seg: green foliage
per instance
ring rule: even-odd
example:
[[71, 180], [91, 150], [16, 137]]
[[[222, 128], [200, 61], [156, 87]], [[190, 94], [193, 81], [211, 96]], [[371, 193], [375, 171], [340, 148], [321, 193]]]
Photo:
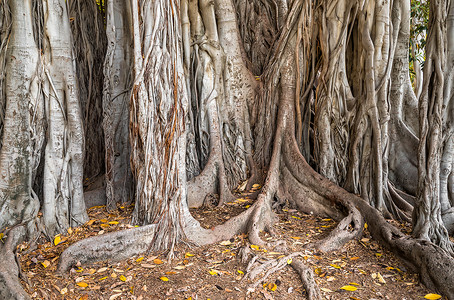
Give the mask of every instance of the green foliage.
[[410, 44], [409, 61], [410, 75], [413, 83], [413, 80], [415, 75], [414, 66], [414, 61], [416, 60], [423, 66], [425, 59], [425, 49], [427, 33], [427, 29], [429, 16], [429, 0], [411, 0], [411, 13], [410, 36]]

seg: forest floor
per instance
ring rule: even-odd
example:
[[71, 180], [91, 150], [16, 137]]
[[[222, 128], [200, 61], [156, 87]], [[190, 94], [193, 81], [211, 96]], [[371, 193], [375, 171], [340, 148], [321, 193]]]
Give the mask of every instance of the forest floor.
[[[54, 241], [32, 246], [25, 244], [20, 244], [18, 254], [25, 280], [22, 284], [33, 299], [198, 299], [305, 299], [305, 292], [297, 273], [289, 266], [275, 273], [259, 284], [255, 290], [248, 293], [248, 288], [260, 278], [253, 280], [245, 279], [247, 264], [242, 263], [238, 256], [241, 248], [250, 247], [253, 253], [261, 256], [262, 260], [279, 258], [283, 254], [248, 243], [246, 235], [237, 236], [233, 239], [202, 247], [192, 247], [183, 244], [178, 246], [173, 261], [167, 260], [166, 253], [155, 253], [134, 257], [116, 264], [107, 261], [91, 265], [74, 266], [66, 277], [57, 276], [55, 272], [60, 254], [71, 244], [86, 237], [128, 228], [133, 207], [119, 207], [118, 213], [107, 213], [105, 207], [99, 206], [89, 209], [90, 221], [80, 228], [70, 229], [67, 235], [58, 236]], [[321, 239], [336, 225], [335, 221], [299, 213], [295, 210], [284, 208], [279, 215], [279, 222], [275, 225], [276, 235], [263, 234], [262, 238], [267, 241], [285, 240], [289, 250], [302, 253], [301, 259], [314, 271], [323, 299], [423, 299], [428, 294], [436, 292], [427, 290], [419, 281], [418, 275], [409, 270], [391, 253], [383, 248], [369, 236], [366, 223], [363, 235], [357, 240], [350, 241], [339, 252], [323, 253], [305, 249], [303, 245]], [[249, 207], [258, 191], [257, 186], [255, 190], [239, 195], [236, 201], [217, 208], [204, 208], [191, 210], [192, 214], [206, 229], [222, 223]], [[396, 224], [405, 232], [409, 232], [410, 224]]]

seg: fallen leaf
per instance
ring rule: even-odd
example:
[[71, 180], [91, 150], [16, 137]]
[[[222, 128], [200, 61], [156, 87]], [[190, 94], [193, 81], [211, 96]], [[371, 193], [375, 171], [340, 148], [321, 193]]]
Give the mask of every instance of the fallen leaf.
[[268, 287], [271, 291], [275, 291], [277, 289], [277, 285], [274, 283], [270, 283], [269, 282]]
[[173, 271], [169, 271], [164, 274], [169, 275], [173, 275], [178, 273]]
[[351, 257], [350, 260], [356, 260], [360, 258], [361, 257]]
[[341, 289], [348, 291], [356, 291], [357, 289], [358, 288], [350, 285], [347, 285], [340, 288]]
[[89, 226], [94, 225], [92, 224], [96, 221], [94, 219], [89, 221], [85, 224]]
[[60, 291], [61, 294], [63, 295], [67, 293], [68, 291], [69, 290], [65, 287], [66, 288], [62, 288]]
[[188, 252], [185, 254], [186, 259], [188, 257], [192, 257], [195, 255], [193, 254], [192, 254]]
[[427, 299], [433, 300], [440, 299], [442, 296], [438, 294], [435, 294], [431, 293], [426, 295], [425, 294], [424, 298]]
[[377, 273], [377, 278], [380, 283], [386, 284], [386, 282], [380, 273]]
[[163, 264], [163, 261], [157, 258], [153, 260], [154, 263], [158, 265], [161, 264]]
[[301, 239], [301, 237], [290, 237], [293, 239], [297, 240]]
[[136, 259], [136, 263], [137, 261], [138, 263], [142, 261], [144, 258], [145, 257], [138, 257], [140, 258]]
[[216, 270], [210, 269], [209, 272], [209, 274], [213, 275], [217, 275], [219, 273], [215, 271]]
[[174, 269], [181, 270], [185, 268], [185, 266], [178, 266], [174, 267]]
[[92, 275], [93, 274], [97, 271], [96, 270], [92, 268], [90, 269], [89, 269], [88, 273]]
[[347, 284], [352, 285], [359, 286], [359, 284], [354, 282], [351, 282]]
[[107, 271], [108, 268], [107, 267], [103, 267], [99, 269], [98, 268], [97, 273], [101, 273]]
[[342, 268], [338, 265], [334, 264], [330, 264], [330, 266], [337, 269], [341, 269]]
[[240, 270], [238, 270], [236, 271], [240, 274], [244, 274], [244, 272]]
[[254, 184], [252, 187], [252, 188], [257, 189], [261, 187], [259, 184]]
[[154, 268], [157, 266], [155, 265], [149, 264], [143, 263], [145, 264], [141, 264], [142, 267], [147, 268]]
[[259, 250], [259, 246], [255, 245], [250, 245], [250, 247], [254, 250], [258, 251]]
[[121, 281], [126, 282], [126, 277], [123, 275], [122, 274], [119, 278]]
[[41, 262], [41, 264], [45, 267], [43, 268], [47, 268], [50, 264], [51, 263], [47, 260], [43, 261], [45, 262]]
[[85, 282], [80, 282], [78, 283], [77, 284], [77, 285], [84, 288], [88, 286], [89, 285]]
[[99, 221], [105, 223], [109, 220], [106, 219], [102, 219]]
[[99, 281], [100, 281], [104, 280], [108, 278], [108, 276], [106, 276], [99, 279]]
[[170, 280], [166, 277], [160, 277], [160, 281], [161, 280], [166, 282]]
[[233, 243], [228, 240], [226, 240], [221, 242], [220, 241], [220, 245], [227, 246], [232, 244]]
[[56, 235], [54, 239], [54, 244], [55, 246], [59, 244], [61, 242], [61, 238], [60, 235]]
[[112, 221], [110, 222], [109, 223], [109, 224], [114, 225], [116, 225], [120, 223], [117, 221]]
[[324, 287], [320, 288], [322, 291], [330, 293], [333, 292], [333, 291], [327, 288], [322, 288]]
[[292, 263], [292, 259], [291, 258], [287, 260], [287, 264], [291, 265], [290, 264]]

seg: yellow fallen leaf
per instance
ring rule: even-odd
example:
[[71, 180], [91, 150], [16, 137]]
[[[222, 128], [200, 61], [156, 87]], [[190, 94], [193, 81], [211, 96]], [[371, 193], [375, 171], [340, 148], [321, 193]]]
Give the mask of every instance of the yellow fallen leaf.
[[142, 261], [144, 258], [145, 257], [138, 257], [140, 258], [136, 259], [136, 263], [137, 261], [138, 263]]
[[352, 285], [359, 286], [359, 284], [354, 282], [351, 282], [347, 284]]
[[192, 254], [188, 252], [185, 254], [186, 259], [188, 257], [192, 257], [195, 255], [193, 254]]
[[290, 264], [292, 263], [292, 259], [291, 258], [287, 260], [287, 264], [291, 265]]
[[118, 275], [116, 273], [112, 273], [111, 276], [113, 278], [117, 278]]
[[210, 275], [216, 275], [219, 273], [215, 271], [216, 270], [210, 269], [209, 272]]
[[431, 293], [426, 295], [425, 294], [424, 298], [427, 299], [433, 300], [440, 299], [442, 296], [438, 294], [435, 294]]
[[336, 268], [336, 269], [340, 269], [342, 268], [338, 265], [334, 264], [330, 264], [330, 266]]
[[97, 271], [96, 270], [92, 268], [90, 269], [89, 269], [88, 273], [92, 275], [93, 274]]
[[163, 281], [169, 281], [169, 278], [162, 276], [162, 277], [158, 279], [161, 279]]
[[268, 287], [271, 291], [275, 291], [277, 289], [277, 285], [273, 283], [269, 283], [268, 286]]
[[356, 260], [360, 258], [361, 257], [351, 257], [350, 260]]
[[109, 223], [109, 224], [114, 225], [119, 224], [119, 222], [117, 221], [112, 221], [110, 222]]
[[54, 239], [54, 244], [55, 246], [59, 244], [61, 242], [61, 238], [60, 235], [56, 235]]
[[100, 281], [104, 280], [108, 278], [108, 276], [106, 276], [99, 279], [99, 281]]
[[328, 219], [330, 218], [326, 219], [322, 219], [322, 221], [332, 221], [332, 219]]
[[120, 275], [119, 279], [122, 281], [126, 282], [127, 279], [126, 278], [124, 275]]
[[152, 261], [156, 264], [163, 264], [162, 260], [161, 260], [157, 258]]
[[89, 285], [85, 282], [80, 282], [76, 284], [79, 286], [82, 287], [86, 287]]
[[296, 216], [290, 216], [293, 218], [301, 220], [301, 218]]
[[238, 270], [236, 271], [240, 274], [244, 274], [244, 272], [240, 270]]
[[320, 289], [325, 292], [332, 293], [330, 292], [334, 292], [333, 291], [327, 288], [325, 288], [321, 287]]
[[357, 289], [358, 288], [350, 285], [347, 285], [340, 288], [341, 289], [348, 291], [356, 291]]
[[250, 245], [250, 247], [254, 250], [258, 251], [259, 250], [259, 246], [255, 245]]
[[293, 239], [297, 240], [301, 239], [301, 237], [290, 237]]
[[173, 271], [169, 271], [164, 274], [169, 275], [173, 275], [178, 273]]
[[92, 224], [96, 221], [94, 219], [89, 221], [85, 224], [89, 226], [94, 225]]
[[366, 229], [368, 228], [368, 224], [366, 222], [364, 225], [365, 230]]
[[51, 263], [47, 260], [43, 261], [45, 262], [41, 262], [41, 264], [45, 267], [43, 268], [47, 268], [50, 264]]
[[109, 220], [105, 219], [101, 219], [100, 221], [104, 223], [105, 223]]
[[72, 228], [70, 226], [67, 231], [70, 236], [73, 232]]
[[254, 184], [252, 187], [252, 188], [257, 189], [261, 187], [259, 184]]
[[251, 205], [246, 205], [245, 208], [249, 208], [250, 206]]

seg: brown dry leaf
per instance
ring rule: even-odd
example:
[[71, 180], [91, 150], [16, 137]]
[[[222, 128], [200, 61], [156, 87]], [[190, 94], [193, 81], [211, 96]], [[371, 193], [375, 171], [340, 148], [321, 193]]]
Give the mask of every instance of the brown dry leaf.
[[97, 273], [101, 273], [107, 271], [108, 268], [107, 267], [103, 267], [99, 269], [98, 268]]
[[163, 264], [163, 261], [157, 258], [152, 261], [157, 265], [162, 264]]
[[72, 228], [70, 226], [67, 231], [70, 236], [73, 232]]
[[109, 299], [109, 300], [113, 300], [117, 298], [122, 295], [121, 291], [120, 293], [112, 295]]
[[155, 265], [149, 264], [143, 263], [145, 264], [141, 264], [142, 267], [147, 268], [154, 268], [157, 266]]
[[82, 281], [83, 282], [79, 282], [76, 284], [80, 287], [84, 288], [88, 286], [88, 284], [87, 283]]
[[67, 293], [68, 291], [69, 290], [65, 287], [66, 288], [62, 288], [60, 291], [61, 294], [63, 295]]
[[185, 268], [185, 266], [178, 266], [174, 267], [174, 269], [181, 270]]
[[43, 268], [47, 268], [50, 264], [51, 263], [47, 260], [43, 261], [45, 262], [41, 262], [41, 264], [45, 267]]
[[330, 293], [333, 292], [333, 291], [327, 288], [325, 288], [321, 287], [320, 290], [322, 290], [322, 291]]
[[234, 244], [228, 240], [226, 240], [221, 242], [220, 241], [220, 245], [226, 246]]
[[272, 290], [270, 291], [275, 291], [277, 289], [277, 285], [274, 283], [269, 283], [268, 285], [268, 289]]

